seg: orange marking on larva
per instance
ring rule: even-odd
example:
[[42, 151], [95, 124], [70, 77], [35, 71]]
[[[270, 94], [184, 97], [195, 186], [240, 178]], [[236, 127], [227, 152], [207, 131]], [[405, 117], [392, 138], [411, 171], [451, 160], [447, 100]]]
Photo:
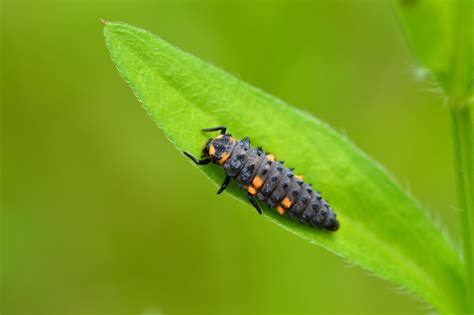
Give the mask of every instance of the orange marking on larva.
[[283, 206], [283, 207], [287, 209], [291, 207], [292, 203], [292, 201], [287, 197], [285, 197], [281, 203]]
[[275, 156], [272, 154], [268, 154], [266, 157], [267, 159], [271, 161], [275, 161]]
[[263, 179], [261, 177], [257, 176], [253, 179], [252, 184], [255, 187], [253, 188], [260, 189], [262, 187], [263, 183]]
[[285, 213], [285, 209], [283, 207], [279, 206], [277, 206], [276, 209], [280, 215], [283, 215]]
[[255, 195], [257, 192], [255, 188], [253, 186], [249, 185], [247, 186], [247, 190], [251, 195]]
[[213, 139], [219, 139], [223, 137], [224, 135], [223, 136], [222, 134], [217, 136]]
[[214, 155], [215, 151], [215, 147], [211, 144], [209, 148], [209, 155], [212, 156]]
[[302, 180], [304, 179], [304, 176], [302, 175], [295, 175], [295, 178]]
[[224, 152], [220, 160], [218, 160], [218, 164], [222, 165], [230, 156], [230, 155], [228, 152]]

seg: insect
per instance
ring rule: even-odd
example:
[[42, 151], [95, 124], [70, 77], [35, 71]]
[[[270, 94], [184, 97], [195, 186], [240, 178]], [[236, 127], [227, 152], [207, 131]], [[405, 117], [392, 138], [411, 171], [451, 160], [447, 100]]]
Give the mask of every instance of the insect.
[[250, 140], [247, 136], [241, 140], [236, 140], [231, 134], [227, 134], [224, 126], [210, 128], [201, 129], [205, 132], [221, 131], [219, 135], [208, 140], [202, 151], [201, 161], [186, 151], [182, 152], [198, 165], [203, 165], [214, 163], [223, 167], [226, 175], [225, 179], [217, 193], [221, 193], [226, 189], [232, 178], [236, 180], [240, 188], [246, 190], [248, 199], [258, 212], [262, 215], [262, 211], [256, 200], [265, 201], [270, 208], [275, 208], [280, 215], [287, 214], [290, 219], [298, 219], [302, 224], [306, 223], [315, 228], [323, 228], [335, 232], [339, 227], [336, 215], [327, 202], [321, 197], [320, 193], [312, 189], [311, 185], [303, 181], [303, 177], [294, 174], [293, 169], [284, 167], [282, 161], [276, 161], [274, 155], [265, 153], [261, 148], [253, 148], [250, 144]]

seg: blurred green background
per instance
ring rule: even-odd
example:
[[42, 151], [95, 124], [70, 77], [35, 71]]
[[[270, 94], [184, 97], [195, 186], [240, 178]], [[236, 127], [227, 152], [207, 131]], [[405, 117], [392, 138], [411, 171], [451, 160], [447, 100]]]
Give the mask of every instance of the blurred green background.
[[99, 18], [135, 24], [328, 122], [389, 169], [400, 182], [454, 235], [458, 234], [448, 121], [441, 97], [434, 93], [431, 86], [416, 79], [415, 67], [389, 1], [126, 1], [6, 0], [1, 6], [2, 180], [2, 229], [1, 312], [7, 314], [76, 314], [249, 313], [424, 313], [425, 306], [393, 285], [379, 279], [259, 217], [251, 207], [226, 195], [216, 196], [217, 188], [184, 158], [149, 119], [115, 69], [106, 50]]

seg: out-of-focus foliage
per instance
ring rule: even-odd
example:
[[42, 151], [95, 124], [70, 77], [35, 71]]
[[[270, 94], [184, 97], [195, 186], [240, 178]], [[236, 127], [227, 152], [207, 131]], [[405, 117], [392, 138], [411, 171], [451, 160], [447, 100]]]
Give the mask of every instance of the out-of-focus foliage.
[[295, 236], [256, 215], [252, 209], [228, 196], [216, 196], [215, 186], [181, 156], [139, 106], [113, 66], [104, 43], [99, 17], [140, 25], [208, 61], [330, 123], [383, 165], [454, 235], [458, 234], [453, 177], [448, 124], [441, 97], [425, 92], [431, 87], [412, 78], [413, 63], [390, 4], [384, 1], [131, 1], [4, 0], [1, 5], [1, 68], [2, 198], [2, 255], [0, 309], [5, 314], [125, 313], [144, 314], [204, 312], [227, 313], [424, 313], [422, 305], [387, 282], [367, 275], [361, 268], [353, 268], [334, 255]]
[[437, 81], [448, 95], [453, 95], [457, 98], [466, 100], [473, 96], [474, 86], [473, 78], [474, 74], [474, 56], [473, 52], [474, 42], [474, 4], [472, 0], [456, 0], [448, 1], [426, 0], [396, 0], [398, 12], [407, 38], [416, 56], [424, 68], [433, 73]]
[[[338, 211], [341, 228], [335, 233], [322, 232], [294, 222], [266, 208], [264, 215], [296, 234], [310, 241], [323, 246], [383, 277], [412, 290], [444, 312], [460, 312], [464, 309], [462, 297], [465, 291], [462, 263], [456, 250], [443, 236], [415, 201], [404, 193], [382, 169], [348, 141], [322, 122], [289, 106], [283, 102], [174, 47], [148, 32], [122, 23], [107, 22], [104, 29], [105, 38], [113, 60], [124, 79], [128, 82], [150, 116], [165, 132], [178, 149], [199, 153], [208, 136], [199, 132], [203, 126], [225, 125], [238, 139], [250, 134], [255, 143], [284, 159], [287, 165], [294, 166], [328, 198], [332, 199], [332, 206]], [[218, 185], [222, 183], [223, 175], [221, 168], [208, 166], [201, 169]], [[245, 193], [233, 189], [231, 194], [248, 203]]]
[[465, 294], [458, 298], [466, 300], [466, 307], [465, 312], [470, 314], [474, 312], [474, 127], [474, 116], [471, 112], [474, 108], [474, 2], [470, 0], [437, 1], [433, 0], [398, 0], [397, 6], [401, 20], [415, 56], [427, 70], [434, 75], [435, 83], [441, 86], [443, 90], [443, 95], [449, 107], [452, 124], [452, 140], [455, 174], [461, 230], [463, 266], [464, 266]]

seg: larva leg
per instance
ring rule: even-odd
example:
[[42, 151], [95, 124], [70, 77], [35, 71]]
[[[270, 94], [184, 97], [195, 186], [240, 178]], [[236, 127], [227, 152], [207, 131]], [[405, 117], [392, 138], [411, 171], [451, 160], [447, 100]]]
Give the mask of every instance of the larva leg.
[[227, 187], [229, 183], [231, 178], [230, 176], [226, 176], [226, 177], [220, 188], [217, 193], [217, 194], [221, 194]]
[[260, 207], [257, 202], [256, 202], [251, 194], [248, 194], [248, 198], [251, 203], [255, 208], [260, 215], [262, 214], [262, 211]]
[[208, 159], [199, 160], [195, 157], [189, 153], [185, 151], [183, 151], [183, 153], [198, 165], [205, 165], [210, 163], [211, 161], [212, 160]]
[[216, 126], [218, 127], [206, 128], [200, 130], [206, 132], [219, 131], [220, 129], [221, 134], [225, 134], [226, 132], [226, 127], [224, 126]]

